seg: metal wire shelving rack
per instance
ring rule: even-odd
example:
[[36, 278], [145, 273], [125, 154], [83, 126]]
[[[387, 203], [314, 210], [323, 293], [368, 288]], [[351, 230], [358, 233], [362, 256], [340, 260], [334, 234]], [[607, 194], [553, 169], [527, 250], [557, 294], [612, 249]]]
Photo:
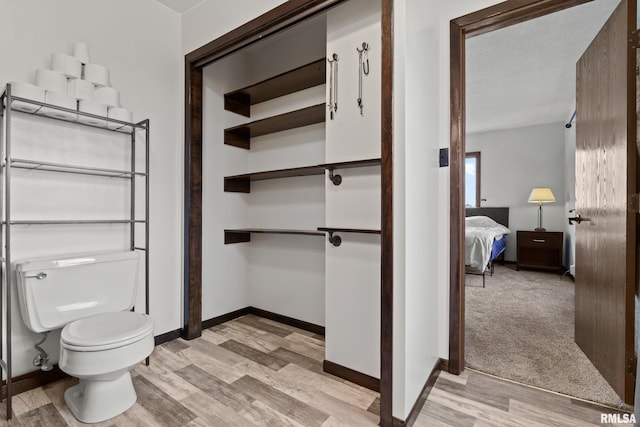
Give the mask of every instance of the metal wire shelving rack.
[[[2, 285], [0, 292], [0, 328], [2, 335], [0, 342], [0, 380], [3, 380], [3, 392], [0, 397], [5, 399], [7, 420], [12, 418], [12, 397], [13, 393], [12, 374], [11, 318], [12, 314], [11, 298], [14, 269], [11, 256], [11, 227], [17, 225], [64, 225], [129, 224], [129, 249], [144, 252], [145, 280], [145, 313], [149, 313], [149, 119], [132, 123], [65, 108], [12, 95], [11, 84], [7, 84], [5, 89], [0, 96], [0, 151], [2, 155], [2, 167], [0, 191], [0, 201], [2, 205], [2, 222], [0, 228], [0, 240], [2, 244], [0, 251], [0, 273]], [[97, 176], [128, 180], [130, 184], [130, 214], [128, 218], [110, 219], [16, 220], [11, 218], [11, 169], [21, 169]], [[51, 120], [57, 120], [128, 135], [131, 139], [131, 166], [129, 170], [108, 169], [35, 160], [14, 158], [11, 154], [12, 118], [14, 113], [45, 117]], [[144, 219], [138, 219], [136, 215], [136, 178], [144, 179]], [[144, 133], [144, 171], [137, 170], [136, 136]], [[144, 242], [141, 246], [136, 239], [136, 225], [142, 225], [144, 229]], [[45, 113], [53, 111], [69, 112], [69, 118], [54, 117]], [[79, 116], [98, 119], [103, 125], [78, 121]], [[23, 106], [28, 105], [31, 112], [13, 108], [16, 101]]]

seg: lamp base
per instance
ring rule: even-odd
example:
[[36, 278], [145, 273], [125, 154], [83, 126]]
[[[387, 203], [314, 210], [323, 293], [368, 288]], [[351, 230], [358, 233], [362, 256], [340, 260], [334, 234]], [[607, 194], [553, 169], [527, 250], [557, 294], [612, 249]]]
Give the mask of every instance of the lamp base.
[[546, 229], [542, 227], [538, 227], [534, 229], [534, 231], [541, 232], [546, 232]]

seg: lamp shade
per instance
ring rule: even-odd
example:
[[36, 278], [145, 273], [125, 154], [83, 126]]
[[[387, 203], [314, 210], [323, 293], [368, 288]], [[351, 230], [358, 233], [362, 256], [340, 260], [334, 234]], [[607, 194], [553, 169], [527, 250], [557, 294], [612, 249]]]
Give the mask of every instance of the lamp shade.
[[540, 203], [538, 204], [556, 202], [555, 196], [550, 188], [533, 188], [528, 199], [528, 203]]

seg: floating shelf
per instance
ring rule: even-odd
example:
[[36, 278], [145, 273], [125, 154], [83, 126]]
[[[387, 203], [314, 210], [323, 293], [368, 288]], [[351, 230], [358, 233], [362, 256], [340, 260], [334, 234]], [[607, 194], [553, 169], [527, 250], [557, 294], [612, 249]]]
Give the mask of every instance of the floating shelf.
[[146, 176], [146, 173], [140, 172], [101, 168], [97, 168], [75, 165], [48, 162], [13, 158], [10, 162], [13, 168], [41, 171], [57, 172], [78, 174], [119, 178], [130, 178], [133, 176]]
[[[35, 105], [38, 109], [32, 112], [12, 108], [12, 112], [18, 112], [24, 114], [34, 115], [81, 125], [130, 135], [137, 129], [146, 129], [146, 122], [132, 123], [80, 111], [66, 108], [25, 98], [11, 96], [12, 102], [18, 102]], [[77, 116], [80, 116], [97, 119], [105, 123], [111, 123], [118, 128], [108, 128], [107, 126], [91, 124], [78, 121]], [[72, 114], [70, 118], [55, 117], [45, 114], [46, 110], [55, 110]], [[0, 97], [0, 101], [4, 101], [6, 94], [6, 90]]]
[[279, 229], [246, 228], [248, 229], [224, 229], [225, 240], [225, 244], [241, 243], [251, 241], [250, 236], [252, 233], [267, 234], [300, 235], [319, 236], [324, 236], [323, 232], [312, 230], [301, 230]]
[[324, 122], [326, 114], [325, 114], [325, 104], [316, 105], [275, 116], [231, 128], [224, 129], [224, 144], [246, 149], [250, 149], [251, 138], [296, 128]]
[[224, 177], [224, 192], [235, 192], [250, 193], [250, 185], [251, 181], [265, 180], [300, 176], [323, 175], [326, 170], [330, 170], [351, 168], [377, 165], [381, 165], [381, 159], [378, 158], [374, 159], [370, 159], [335, 163], [331, 163], [302, 167], [269, 171], [259, 172], [233, 176]]
[[250, 106], [256, 104], [319, 85], [324, 84], [326, 80], [326, 75], [325, 58], [321, 58], [313, 62], [278, 75], [247, 87], [230, 92], [224, 95], [224, 109], [250, 118]]

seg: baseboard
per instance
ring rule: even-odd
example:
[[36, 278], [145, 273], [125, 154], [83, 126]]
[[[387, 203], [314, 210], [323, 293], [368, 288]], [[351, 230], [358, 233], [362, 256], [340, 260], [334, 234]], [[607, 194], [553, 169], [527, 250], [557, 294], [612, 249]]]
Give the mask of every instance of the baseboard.
[[432, 389], [439, 375], [439, 372], [448, 369], [448, 361], [441, 358], [439, 358], [434, 365], [427, 379], [423, 388], [408, 415], [406, 420], [402, 420], [395, 417], [393, 419], [393, 427], [410, 427], [414, 424]]
[[162, 344], [173, 340], [179, 338], [182, 334], [182, 329], [177, 329], [154, 337], [155, 345], [156, 346], [158, 346]]
[[379, 379], [360, 372], [324, 359], [323, 364], [323, 371], [333, 375], [347, 380], [351, 382], [380, 393], [380, 381]]
[[[12, 381], [12, 396], [22, 393], [61, 379], [68, 378], [67, 374], [61, 370], [56, 363], [51, 371], [46, 371], [38, 370], [14, 377]], [[2, 380], [1, 397], [0, 401], [5, 398], [7, 394], [6, 380]]]
[[[31, 372], [14, 377], [12, 381], [12, 395], [14, 395], [37, 388], [38, 387], [69, 377], [69, 375], [62, 371], [56, 363], [51, 371], [36, 370]], [[180, 337], [182, 330], [179, 329], [159, 335], [154, 338], [156, 346], [173, 340]], [[6, 397], [6, 380], [3, 380], [0, 392], [1, 400]]]
[[271, 320], [291, 326], [323, 336], [325, 335], [325, 327], [308, 322], [283, 315], [251, 306], [250, 306], [206, 320], [202, 322], [202, 329], [207, 329], [212, 327], [235, 319], [246, 315], [251, 314]]
[[252, 314], [281, 323], [323, 336], [325, 335], [325, 327], [301, 320], [268, 311], [254, 307], [248, 307], [250, 315]]
[[207, 329], [220, 324], [230, 321], [248, 314], [250, 314], [250, 307], [244, 307], [244, 308], [237, 310], [206, 320], [202, 322], [202, 329]]

